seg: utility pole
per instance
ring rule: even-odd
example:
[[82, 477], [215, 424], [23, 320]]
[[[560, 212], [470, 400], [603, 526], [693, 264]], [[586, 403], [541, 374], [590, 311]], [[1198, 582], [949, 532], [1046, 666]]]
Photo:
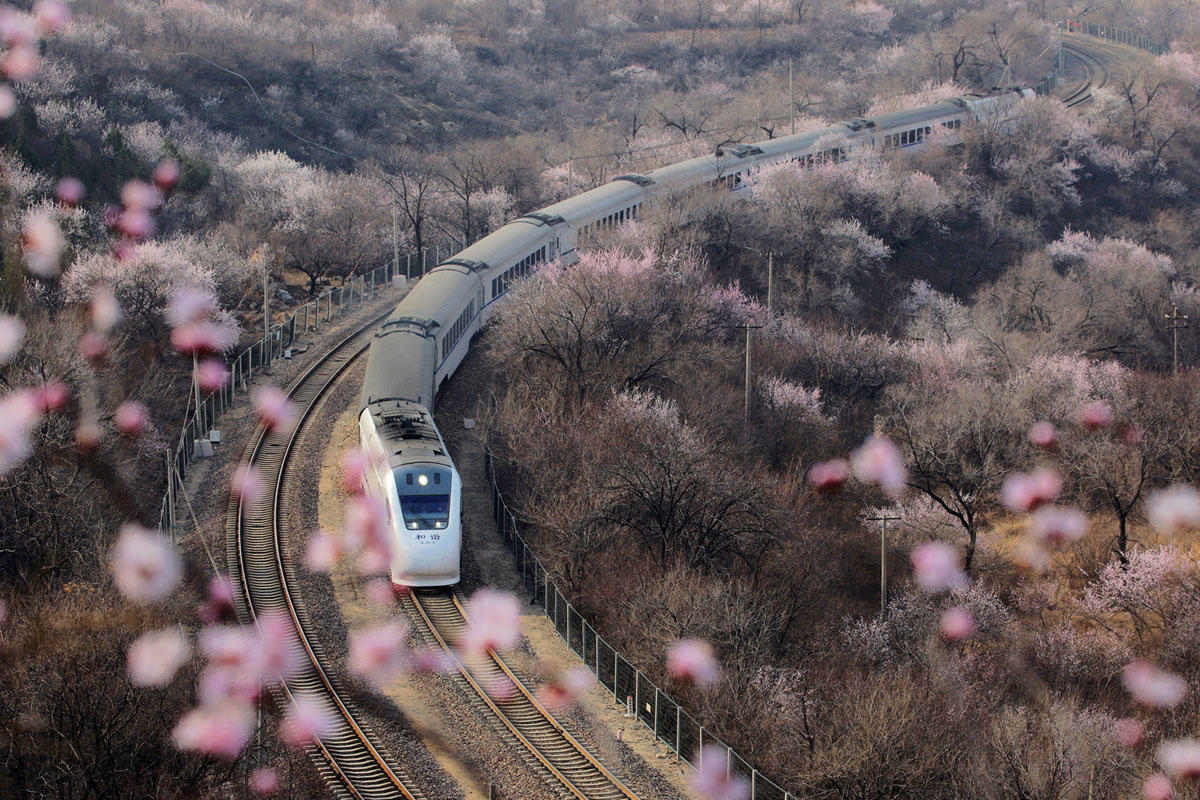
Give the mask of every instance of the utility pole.
[[761, 325], [756, 325], [748, 323], [737, 325], [730, 326], [745, 330], [745, 375], [744, 398], [744, 415], [748, 422], [751, 402], [752, 347], [752, 331], [764, 327]]
[[267, 373], [273, 352], [273, 343], [271, 339], [271, 323], [269, 299], [269, 266], [265, 257], [263, 263], [263, 280], [264, 302], [263, 312], [264, 320], [264, 343], [262, 353], [263, 357], [262, 370]]
[[789, 57], [789, 108], [790, 132], [793, 136], [796, 132], [795, 127], [795, 104], [793, 82], [793, 59]]
[[886, 527], [888, 521], [898, 521], [901, 517], [884, 514], [868, 518], [869, 521], [877, 521], [881, 523], [881, 570], [880, 574], [881, 598], [881, 616], [886, 619], [887, 613], [887, 550]]
[[393, 187], [392, 194], [391, 212], [392, 220], [393, 269], [392, 272], [393, 276], [398, 274], [398, 257], [399, 253], [398, 246], [398, 206], [396, 193]]
[[1178, 331], [1182, 328], [1188, 327], [1188, 323], [1189, 317], [1179, 313], [1177, 306], [1173, 305], [1171, 314], [1163, 314], [1164, 318], [1168, 321], [1169, 326], [1172, 331], [1173, 341], [1173, 375], [1177, 376], [1179, 364], [1178, 351]]
[[772, 308], [773, 284], [773, 253], [768, 251], [768, 281], [766, 307], [769, 318]]

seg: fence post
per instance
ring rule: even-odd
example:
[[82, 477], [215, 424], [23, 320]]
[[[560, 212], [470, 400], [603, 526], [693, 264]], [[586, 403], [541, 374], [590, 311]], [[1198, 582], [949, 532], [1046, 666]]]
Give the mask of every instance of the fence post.
[[676, 726], [675, 749], [675, 759], [677, 764], [680, 757], [681, 741], [681, 718], [682, 714], [680, 705], [676, 702]]
[[618, 674], [619, 658], [614, 649], [613, 653], [614, 669], [613, 673], [614, 675], [614, 683], [613, 690], [614, 702], [619, 702], [618, 687]]
[[659, 698], [660, 690], [656, 685], [655, 689], [655, 693], [653, 717], [653, 730], [656, 748], [657, 748], [659, 720]]
[[168, 531], [172, 545], [175, 545], [174, 504], [174, 473], [174, 451], [168, 450], [166, 455], [167, 469], [167, 519]]
[[634, 716], [635, 722], [640, 720], [641, 707], [640, 690], [640, 669], [635, 669], [634, 706]]
[[758, 773], [757, 769], [752, 767], [751, 782], [751, 796], [752, 800], [757, 799], [757, 779]]

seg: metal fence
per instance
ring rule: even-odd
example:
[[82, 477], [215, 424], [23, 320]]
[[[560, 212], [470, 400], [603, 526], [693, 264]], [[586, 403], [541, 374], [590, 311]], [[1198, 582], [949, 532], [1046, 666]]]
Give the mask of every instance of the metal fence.
[[339, 316], [343, 311], [391, 287], [398, 278], [420, 277], [439, 263], [441, 259], [461, 249], [460, 243], [449, 241], [398, 256], [395, 260], [370, 272], [356, 276], [339, 287], [331, 287], [303, 306], [293, 310], [285, 321], [271, 325], [270, 333], [249, 346], [235, 358], [226, 362], [230, 377], [221, 388], [201, 399], [198, 407], [190, 410], [173, 448], [169, 449], [166, 458], [166, 490], [160, 507], [159, 528], [175, 538], [177, 499], [189, 467], [195, 459], [198, 440], [205, 438], [238, 395], [247, 392], [254, 373], [269, 367], [272, 361], [283, 356], [296, 339], [305, 332], [318, 330]]
[[571, 604], [551, 579], [549, 573], [519, 533], [516, 516], [506, 504], [497, 484], [491, 453], [486, 456], [487, 473], [491, 485], [494, 517], [503, 540], [515, 557], [522, 581], [531, 598], [553, 622], [557, 633], [584, 662], [607, 691], [611, 691], [615, 703], [624, 707], [628, 716], [636, 719], [654, 734], [655, 738], [681, 759], [696, 768], [700, 768], [702, 751], [712, 745], [719, 749], [727, 774], [743, 777], [749, 783], [751, 800], [797, 800], [795, 796], [768, 779], [711, 731], [705, 728], [647, 676], [610, 646]]
[[1083, 33], [1091, 36], [1126, 45], [1149, 52], [1155, 55], [1162, 55], [1169, 52], [1169, 47], [1157, 42], [1149, 37], [1129, 30], [1091, 22], [1069, 19], [1057, 21], [1057, 26], [1064, 31]]

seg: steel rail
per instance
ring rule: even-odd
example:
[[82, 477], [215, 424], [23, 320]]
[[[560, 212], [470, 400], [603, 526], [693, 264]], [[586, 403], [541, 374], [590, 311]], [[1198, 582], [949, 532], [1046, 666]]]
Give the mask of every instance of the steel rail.
[[226, 513], [231, 560], [235, 562], [241, 590], [237, 598], [237, 609], [242, 621], [255, 624], [262, 613], [286, 611], [296, 629], [296, 641], [307, 663], [300, 673], [284, 682], [276, 692], [288, 701], [301, 697], [322, 705], [335, 721], [334, 729], [314, 743], [325, 764], [317, 760], [318, 770], [335, 793], [361, 800], [389, 799], [424, 800], [411, 779], [387, 760], [352, 702], [343, 698], [328, 676], [319, 647], [309, 636], [303, 613], [289, 588], [289, 568], [283, 551], [281, 518], [285, 478], [294, 445], [301, 430], [307, 425], [316, 404], [369, 345], [369, 334], [387, 314], [383, 314], [346, 337], [314, 364], [292, 385], [288, 396], [303, 409], [298, 422], [290, 432], [270, 431], [260, 426], [245, 460], [265, 471], [274, 488], [247, 502], [232, 496]]
[[[563, 727], [494, 650], [489, 649], [485, 658], [466, 664], [451, 647], [450, 642], [466, 630], [469, 621], [460, 600], [452, 590], [430, 592], [412, 591], [406, 597], [405, 602], [410, 618], [417, 622], [422, 636], [433, 641], [452, 659], [460, 677], [547, 772], [556, 779], [578, 800], [637, 800], [637, 796], [599, 761], [579, 740]], [[494, 685], [497, 680], [511, 682], [516, 694], [507, 698], [492, 697], [485, 684]]]

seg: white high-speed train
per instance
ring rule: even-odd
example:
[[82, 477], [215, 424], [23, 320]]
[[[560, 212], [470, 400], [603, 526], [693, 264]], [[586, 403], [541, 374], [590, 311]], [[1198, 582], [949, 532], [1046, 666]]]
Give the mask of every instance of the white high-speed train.
[[371, 343], [359, 414], [361, 443], [369, 463], [365, 478], [367, 492], [387, 504], [394, 552], [391, 581], [398, 586], [435, 586], [456, 584], [460, 576], [461, 522], [461, 481], [430, 415], [437, 390], [463, 360], [472, 337], [484, 324], [513, 281], [549, 262], [573, 263], [575, 249], [592, 233], [637, 217], [644, 204], [663, 194], [707, 184], [735, 190], [745, 187], [756, 169], [786, 160], [808, 165], [845, 159], [855, 149], [890, 150], [921, 147], [926, 138], [941, 128], [953, 143], [964, 125], [1002, 120], [1017, 101], [1034, 95], [1030, 89], [1015, 89], [984, 96], [972, 95], [896, 113], [842, 122], [817, 130], [751, 144], [725, 146], [712, 155], [673, 164], [642, 174], [621, 176], [604, 185], [520, 217], [443, 262], [423, 277], [383, 324]]

